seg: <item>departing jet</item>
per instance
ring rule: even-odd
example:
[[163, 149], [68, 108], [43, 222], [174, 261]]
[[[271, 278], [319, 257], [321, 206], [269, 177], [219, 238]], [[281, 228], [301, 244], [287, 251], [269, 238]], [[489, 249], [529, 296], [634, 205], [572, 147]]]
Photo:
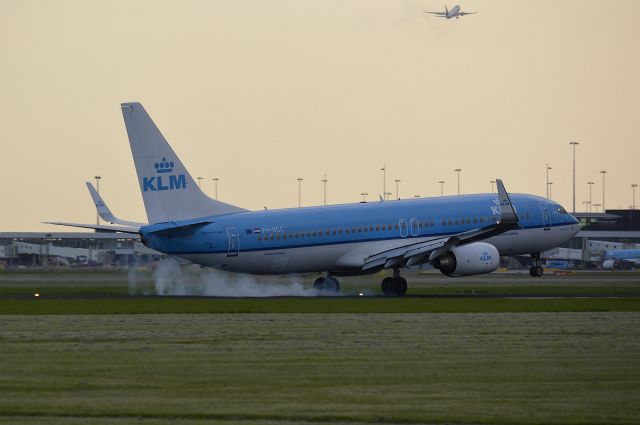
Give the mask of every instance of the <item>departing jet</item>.
[[456, 4], [450, 11], [445, 5], [445, 12], [438, 12], [422, 10], [426, 13], [435, 15], [438, 17], [449, 19], [455, 18], [458, 19], [459, 17], [471, 14], [475, 14], [478, 12], [465, 12], [461, 11], [460, 6]]
[[139, 234], [142, 242], [149, 248], [202, 265], [233, 272], [257, 274], [281, 274], [326, 272], [326, 277], [317, 278], [314, 287], [327, 291], [340, 291], [337, 276], [363, 275], [386, 269], [393, 269], [393, 276], [382, 279], [381, 288], [384, 295], [405, 295], [408, 283], [399, 275], [402, 268], [430, 263], [447, 276], [466, 276], [493, 272], [498, 268], [500, 255], [530, 254], [535, 262], [530, 271], [531, 276], [541, 276], [543, 271], [538, 262], [541, 252], [562, 244], [578, 232], [580, 223], [557, 203], [537, 196], [507, 193], [501, 180], [497, 180], [498, 193], [440, 197], [260, 211], [251, 211], [209, 198], [200, 189], [140, 103], [125, 103], [121, 106], [149, 224], [142, 224], [120, 220], [113, 215], [95, 191], [90, 190], [98, 211], [111, 225], [51, 223], [99, 230]]

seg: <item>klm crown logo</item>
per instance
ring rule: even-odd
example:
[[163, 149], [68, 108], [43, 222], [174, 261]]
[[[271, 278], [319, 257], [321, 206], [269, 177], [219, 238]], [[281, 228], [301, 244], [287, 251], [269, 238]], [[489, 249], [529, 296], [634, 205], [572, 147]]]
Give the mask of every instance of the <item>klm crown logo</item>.
[[173, 161], [169, 162], [169, 160], [168, 162], [164, 156], [161, 161], [154, 164], [154, 168], [155, 168], [157, 173], [169, 173], [173, 171], [174, 163]]
[[[174, 162], [170, 161], [163, 157], [160, 161], [155, 163], [154, 166], [157, 174], [169, 174], [168, 176], [163, 176], [162, 175], [147, 177], [143, 177], [143, 192], [152, 191], [161, 191], [186, 189], [187, 186], [185, 174], [170, 174], [168, 173], [173, 173]], [[163, 181], [163, 177], [166, 179]]]

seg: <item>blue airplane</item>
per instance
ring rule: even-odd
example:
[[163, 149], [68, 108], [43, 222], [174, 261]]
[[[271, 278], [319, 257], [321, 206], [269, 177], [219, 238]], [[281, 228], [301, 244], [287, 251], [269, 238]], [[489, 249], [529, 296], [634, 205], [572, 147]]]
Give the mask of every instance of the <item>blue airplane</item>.
[[209, 198], [200, 189], [140, 103], [125, 103], [121, 106], [149, 224], [121, 220], [114, 216], [88, 182], [89, 189], [98, 212], [111, 225], [101, 225], [58, 222], [49, 223], [110, 231], [138, 234], [145, 245], [157, 251], [202, 265], [232, 272], [259, 274], [285, 274], [323, 272], [327, 275], [316, 279], [313, 287], [336, 293], [341, 288], [336, 277], [360, 275], [391, 269], [394, 275], [382, 279], [381, 288], [385, 295], [405, 295], [408, 283], [400, 274], [400, 269], [430, 263], [447, 276], [466, 276], [493, 272], [498, 268], [500, 255], [531, 254], [534, 264], [530, 270], [531, 276], [542, 276], [543, 270], [538, 261], [542, 252], [562, 244], [579, 232], [579, 222], [557, 203], [537, 196], [522, 194], [508, 194], [501, 180], [496, 180], [499, 194], [480, 194], [258, 211], [251, 211]]
[[603, 256], [605, 259], [602, 264], [603, 269], [608, 269], [621, 268], [628, 269], [640, 266], [640, 249], [621, 249], [619, 250], [606, 250]]

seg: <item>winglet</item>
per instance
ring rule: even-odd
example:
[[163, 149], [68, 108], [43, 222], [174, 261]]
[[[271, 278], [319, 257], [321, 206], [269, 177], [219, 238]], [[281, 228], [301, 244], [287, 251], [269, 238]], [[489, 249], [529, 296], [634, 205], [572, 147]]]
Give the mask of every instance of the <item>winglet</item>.
[[498, 192], [498, 198], [500, 203], [501, 217], [501, 223], [518, 223], [518, 218], [517, 213], [511, 202], [503, 183], [501, 179], [496, 179], [496, 181]]

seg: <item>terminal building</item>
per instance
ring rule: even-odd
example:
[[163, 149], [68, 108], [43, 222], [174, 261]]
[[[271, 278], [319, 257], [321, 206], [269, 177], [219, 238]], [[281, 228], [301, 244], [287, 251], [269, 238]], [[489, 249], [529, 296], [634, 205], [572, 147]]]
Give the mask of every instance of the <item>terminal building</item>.
[[7, 267], [37, 267], [82, 266], [127, 267], [134, 265], [144, 265], [162, 258], [163, 254], [145, 247], [141, 242], [138, 235], [118, 233], [88, 232], [0, 232], [0, 265]]

